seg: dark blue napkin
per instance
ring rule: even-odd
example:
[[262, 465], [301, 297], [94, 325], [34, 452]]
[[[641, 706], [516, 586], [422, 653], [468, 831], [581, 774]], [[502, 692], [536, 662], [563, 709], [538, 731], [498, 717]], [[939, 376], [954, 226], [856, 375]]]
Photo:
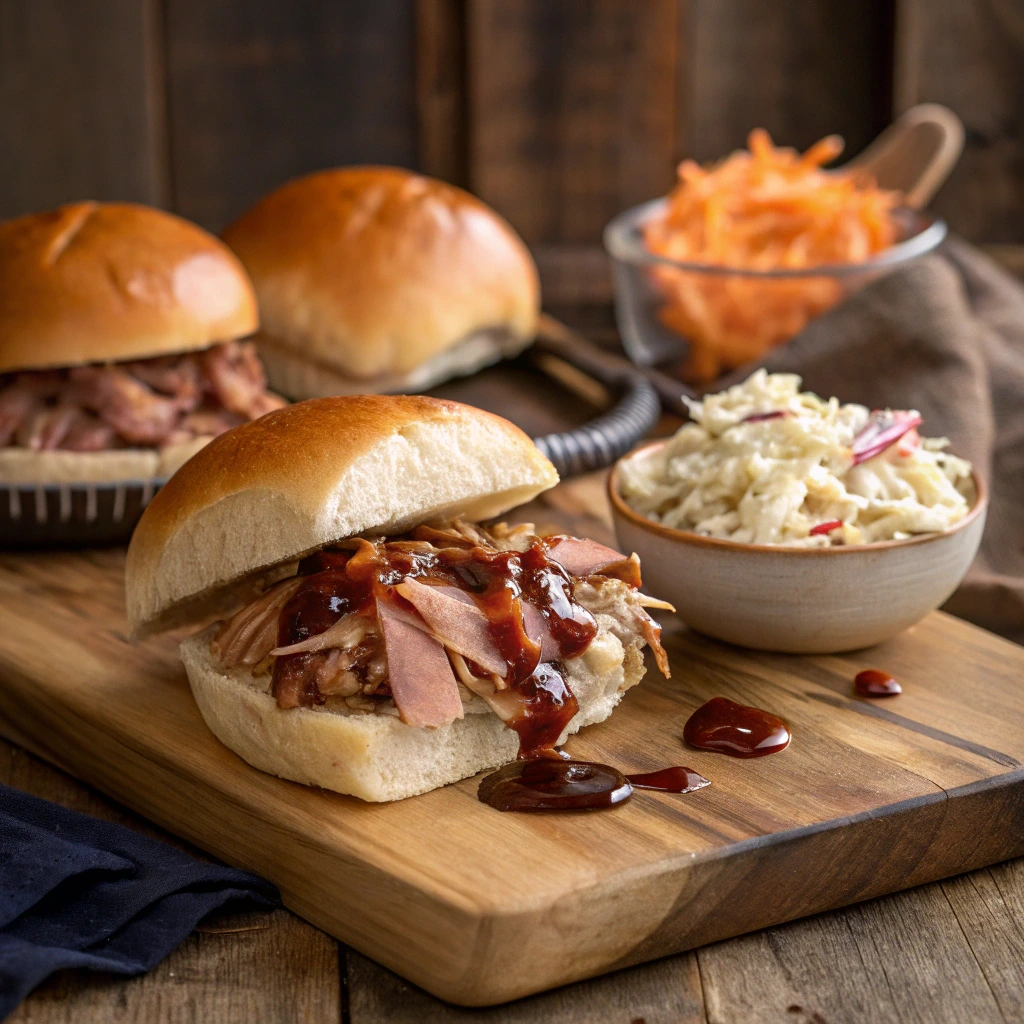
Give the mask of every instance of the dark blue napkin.
[[0, 785], [0, 1021], [38, 984], [56, 970], [74, 967], [132, 975], [150, 970], [185, 939], [204, 916], [228, 903], [273, 908], [281, 902], [276, 886], [245, 872], [201, 861], [173, 847], [122, 827]]

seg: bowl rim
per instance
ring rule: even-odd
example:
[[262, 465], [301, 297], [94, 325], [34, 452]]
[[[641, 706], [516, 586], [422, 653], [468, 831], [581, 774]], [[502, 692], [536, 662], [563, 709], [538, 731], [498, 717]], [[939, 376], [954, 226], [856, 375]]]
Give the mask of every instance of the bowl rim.
[[866, 273], [903, 264], [934, 251], [946, 238], [948, 231], [947, 222], [935, 215], [901, 206], [896, 208], [896, 213], [912, 216], [926, 226], [866, 261], [859, 263], [825, 263], [803, 268], [779, 268], [767, 270], [678, 261], [651, 252], [632, 235], [636, 227], [667, 205], [667, 197], [661, 197], [630, 208], [620, 213], [607, 224], [603, 233], [604, 246], [613, 259], [632, 264], [666, 267], [685, 272], [766, 280], [834, 276], [840, 277]]
[[965, 517], [952, 526], [942, 531], [921, 534], [903, 539], [873, 542], [865, 544], [807, 548], [780, 544], [756, 544], [706, 536], [653, 521], [630, 507], [621, 496], [618, 487], [618, 473], [622, 463], [643, 453], [665, 445], [670, 438], [663, 438], [648, 442], [617, 460], [607, 475], [606, 488], [613, 513], [650, 533], [681, 543], [736, 552], [765, 553], [793, 557], [797, 556], [814, 557], [893, 549], [924, 544], [949, 537], [965, 529], [985, 512], [988, 504], [988, 488], [973, 466], [971, 475], [976, 491], [975, 501]]

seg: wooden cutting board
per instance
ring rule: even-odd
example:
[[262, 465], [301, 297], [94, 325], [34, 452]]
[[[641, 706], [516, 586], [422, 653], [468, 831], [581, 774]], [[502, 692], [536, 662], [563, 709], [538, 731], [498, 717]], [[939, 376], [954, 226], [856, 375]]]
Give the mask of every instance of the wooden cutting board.
[[[654, 667], [610, 719], [569, 741], [571, 753], [635, 771], [684, 762], [712, 779], [712, 786], [686, 797], [642, 792], [614, 811], [555, 815], [500, 814], [477, 801], [475, 779], [396, 804], [376, 805], [278, 780], [249, 767], [210, 735], [196, 710], [170, 638], [132, 647], [125, 641], [120, 552], [0, 556], [0, 732], [203, 849], [275, 881], [292, 910], [438, 996], [466, 1005], [498, 1002], [759, 928], [1024, 854], [1024, 649], [940, 613], [868, 653], [830, 657], [792, 657], [744, 652], [698, 637], [670, 619], [664, 629], [674, 677], [665, 682]], [[684, 748], [680, 733], [690, 711], [715, 694], [762, 706], [787, 718], [795, 735], [789, 750], [746, 762]], [[885, 668], [904, 682], [904, 695], [874, 704], [851, 698], [854, 672], [869, 666]], [[556, 498], [570, 514], [588, 502], [586, 484], [576, 495]]]

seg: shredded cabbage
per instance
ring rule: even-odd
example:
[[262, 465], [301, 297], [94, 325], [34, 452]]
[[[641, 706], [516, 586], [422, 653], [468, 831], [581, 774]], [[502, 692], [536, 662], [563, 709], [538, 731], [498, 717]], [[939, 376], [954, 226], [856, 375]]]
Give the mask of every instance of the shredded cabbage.
[[[873, 416], [867, 408], [800, 391], [801, 377], [791, 374], [771, 374], [759, 369], [746, 382], [688, 404], [694, 421], [681, 428], [663, 447], [625, 459], [620, 468], [620, 490], [627, 504], [650, 519], [671, 527], [738, 542], [823, 547], [899, 539], [946, 529], [965, 517], [974, 498], [970, 463], [946, 452], [947, 438], [920, 438], [913, 428], [879, 454], [855, 465], [850, 446]], [[837, 521], [842, 525], [814, 535], [811, 530]]]

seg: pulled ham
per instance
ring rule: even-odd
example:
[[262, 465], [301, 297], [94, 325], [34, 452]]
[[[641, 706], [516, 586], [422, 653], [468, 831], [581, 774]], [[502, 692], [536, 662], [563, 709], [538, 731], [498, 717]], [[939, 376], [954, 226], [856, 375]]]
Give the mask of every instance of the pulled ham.
[[499, 650], [491, 633], [490, 621], [486, 614], [456, 587], [426, 585], [408, 575], [396, 588], [399, 595], [407, 600], [419, 614], [428, 631], [440, 639], [447, 648], [473, 661], [491, 675], [503, 677], [507, 674], [509, 666]]
[[81, 366], [63, 370], [27, 371], [0, 376], [0, 446], [17, 446], [37, 451], [62, 450], [85, 452], [127, 447], [160, 447], [202, 436], [213, 436], [283, 405], [285, 400], [267, 390], [263, 369], [252, 343], [233, 341], [213, 346], [203, 352], [110, 364]]
[[565, 537], [539, 538], [530, 526], [488, 528], [458, 521], [440, 526], [421, 526], [405, 536], [389, 539], [354, 538], [303, 559], [295, 576], [278, 583], [219, 628], [212, 649], [224, 667], [251, 666], [272, 660], [272, 691], [280, 708], [314, 706], [339, 697], [355, 710], [390, 710], [411, 726], [440, 728], [464, 716], [464, 703], [478, 698], [519, 734], [521, 755], [535, 756], [555, 742], [579, 707], [563, 675], [562, 663], [582, 655], [599, 632], [596, 617], [575, 599], [575, 586], [584, 585], [589, 593], [607, 587], [629, 594], [620, 634], [628, 642], [647, 641], [666, 675], [668, 667], [657, 624], [646, 612], [639, 590], [639, 563], [595, 542]]
[[388, 662], [391, 693], [404, 721], [411, 726], [436, 727], [463, 717], [463, 707], [454, 673], [442, 643], [432, 635], [413, 624], [386, 599], [377, 602], [377, 611]]
[[572, 575], [581, 576], [597, 573], [605, 567], [624, 560], [625, 556], [613, 549], [592, 540], [559, 536], [550, 539], [547, 543], [548, 556], [561, 564], [566, 571]]

